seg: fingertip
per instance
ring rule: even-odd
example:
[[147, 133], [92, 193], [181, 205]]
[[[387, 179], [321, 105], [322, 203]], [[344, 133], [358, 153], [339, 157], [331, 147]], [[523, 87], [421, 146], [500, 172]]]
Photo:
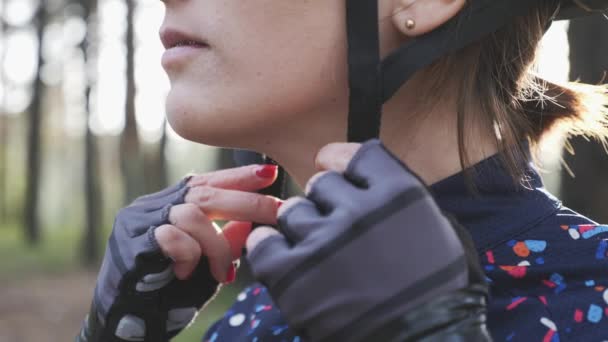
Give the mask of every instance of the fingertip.
[[229, 262], [228, 264], [217, 262], [210, 261], [210, 269], [211, 273], [216, 280], [218, 282], [222, 284], [228, 284], [234, 281], [236, 276], [236, 266], [233, 262]]
[[275, 235], [281, 235], [278, 231], [271, 227], [263, 226], [258, 228], [249, 235], [246, 241], [246, 246], [248, 253], [251, 253], [259, 243], [268, 238]]
[[326, 145], [320, 149], [315, 157], [314, 162], [315, 166], [318, 171], [323, 171], [330, 170], [342, 173], [345, 171], [348, 164], [352, 158], [362, 145], [358, 143], [331, 143]]
[[174, 267], [174, 272], [176, 277], [180, 280], [185, 280], [189, 279], [192, 274], [194, 268], [189, 265], [183, 264], [175, 264]]
[[278, 173], [278, 166], [273, 164], [265, 164], [261, 165], [257, 165], [254, 167], [254, 171], [257, 177], [267, 180], [272, 180], [273, 182], [276, 180]]
[[236, 275], [237, 269], [236, 265], [233, 263], [229, 266], [226, 277], [225, 284], [229, 284], [233, 283], [236, 279]]
[[222, 232], [228, 243], [231, 251], [232, 259], [235, 260], [241, 257], [243, 248], [245, 246], [247, 239], [250, 234], [252, 230], [252, 222], [234, 221], [230, 221], [224, 228]]

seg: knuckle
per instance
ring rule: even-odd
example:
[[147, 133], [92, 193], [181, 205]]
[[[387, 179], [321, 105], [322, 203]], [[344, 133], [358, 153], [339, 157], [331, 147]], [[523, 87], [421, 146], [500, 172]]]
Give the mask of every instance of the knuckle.
[[207, 186], [209, 183], [209, 178], [207, 174], [202, 174], [200, 175], [196, 175], [192, 176], [190, 183], [193, 186]]
[[203, 219], [204, 219], [204, 215], [198, 206], [194, 204], [190, 203], [185, 203], [187, 204], [184, 204], [178, 216], [178, 220], [179, 222], [186, 221], [190, 222], [199, 221]]
[[260, 213], [264, 213], [268, 212], [271, 208], [270, 201], [271, 201], [268, 197], [264, 196], [254, 196], [252, 202], [251, 201], [252, 209], [255, 212]]
[[195, 191], [193, 195], [194, 195], [194, 201], [200, 206], [205, 206], [212, 202], [213, 198], [217, 195], [217, 191], [215, 188], [207, 186], [197, 186], [198, 187], [194, 188]]
[[156, 229], [155, 236], [160, 247], [164, 250], [169, 250], [175, 245], [179, 243], [183, 239], [182, 234], [178, 228], [174, 226], [169, 225], [165, 225]]
[[309, 194], [322, 177], [330, 173], [330, 171], [321, 171], [312, 176], [308, 182], [307, 183], [305, 189], [305, 194]]
[[299, 197], [294, 197], [290, 198], [284, 202], [282, 206], [279, 209], [277, 215], [280, 218], [282, 218], [289, 214], [288, 213], [292, 211], [292, 208], [296, 207], [297, 205], [306, 203], [307, 199], [297, 196]]
[[196, 262], [201, 258], [202, 254], [201, 247], [196, 244], [192, 244], [187, 248], [186, 249], [186, 261], [188, 262], [192, 262], [192, 263]]

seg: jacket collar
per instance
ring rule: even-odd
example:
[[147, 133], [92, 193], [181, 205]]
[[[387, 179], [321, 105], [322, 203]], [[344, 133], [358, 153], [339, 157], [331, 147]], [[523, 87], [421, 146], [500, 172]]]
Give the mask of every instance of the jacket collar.
[[481, 253], [513, 238], [538, 224], [548, 217], [553, 215], [561, 208], [561, 203], [544, 188], [542, 179], [530, 162], [521, 163], [524, 169], [524, 177], [517, 185], [505, 168], [500, 156], [496, 155], [477, 164], [471, 168], [471, 174], [468, 179], [472, 180], [476, 188], [476, 193], [472, 192], [464, 172], [459, 173], [432, 185], [431, 190], [441, 209], [451, 214], [468, 229], [479, 252]]

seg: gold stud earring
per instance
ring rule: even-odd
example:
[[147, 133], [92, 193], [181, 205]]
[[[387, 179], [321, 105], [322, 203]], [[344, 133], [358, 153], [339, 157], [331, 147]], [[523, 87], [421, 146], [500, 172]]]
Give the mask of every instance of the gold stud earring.
[[410, 18], [405, 21], [405, 27], [407, 30], [411, 30], [415, 28], [416, 24], [416, 22], [412, 19]]

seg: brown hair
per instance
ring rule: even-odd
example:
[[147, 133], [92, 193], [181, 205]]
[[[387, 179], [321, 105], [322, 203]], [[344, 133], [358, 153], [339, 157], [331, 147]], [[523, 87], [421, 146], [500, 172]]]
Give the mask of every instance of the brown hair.
[[425, 71], [434, 74], [436, 82], [431, 88], [438, 89], [447, 76], [457, 74], [459, 80], [458, 109], [458, 140], [461, 165], [465, 170], [470, 166], [465, 135], [468, 109], [476, 105], [486, 116], [481, 118], [489, 131], [495, 131], [494, 137], [506, 167], [516, 182], [520, 182], [522, 174], [521, 161], [527, 159], [526, 140], [534, 148], [548, 132], [557, 129], [569, 136], [580, 135], [596, 139], [607, 147], [608, 131], [608, 87], [573, 83], [559, 85], [543, 80], [532, 72], [538, 46], [555, 10], [555, 1], [544, 0], [527, 15], [518, 17], [506, 27], [455, 54], [445, 57]]

